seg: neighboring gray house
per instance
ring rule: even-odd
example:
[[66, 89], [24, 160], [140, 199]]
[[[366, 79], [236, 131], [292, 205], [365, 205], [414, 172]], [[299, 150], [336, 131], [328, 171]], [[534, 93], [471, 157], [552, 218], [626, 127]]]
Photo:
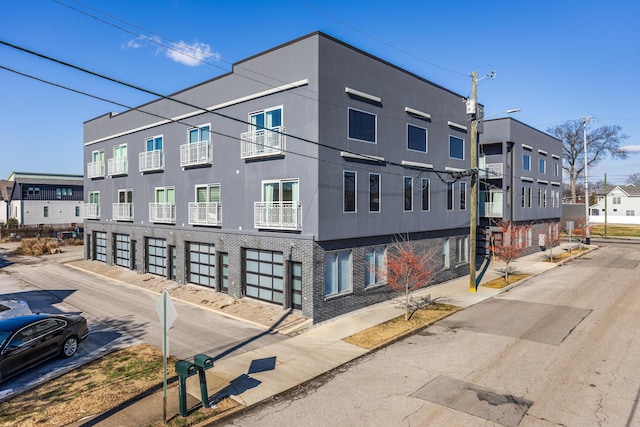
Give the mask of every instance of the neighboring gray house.
[[9, 200], [8, 216], [17, 219], [20, 225], [45, 225], [68, 226], [83, 222], [82, 208], [83, 204], [83, 175], [75, 175], [39, 173], [12, 172], [7, 181], [12, 184]]
[[562, 191], [562, 141], [512, 118], [504, 118], [484, 121], [484, 131], [480, 136], [479, 153], [480, 187], [479, 202], [480, 220], [479, 241], [484, 241], [484, 246], [488, 251], [490, 234], [497, 232], [496, 224], [501, 221], [511, 221], [516, 225], [526, 225], [526, 235], [519, 237], [526, 241], [527, 253], [531, 253], [544, 246], [548, 234], [558, 235], [562, 209], [561, 203]]
[[468, 121], [462, 96], [322, 33], [314, 33], [234, 64], [232, 72], [125, 112], [100, 116], [84, 123], [85, 191], [85, 245], [87, 258], [165, 277], [181, 283], [196, 283], [239, 297], [249, 297], [295, 309], [318, 322], [391, 298], [395, 294], [379, 283], [387, 246], [401, 234], [438, 250], [438, 282], [468, 274], [469, 181], [452, 179], [451, 172], [470, 169]]
[[621, 186], [611, 185], [606, 188], [596, 191], [598, 202], [594, 205], [590, 206], [590, 223], [604, 223], [605, 219], [605, 197], [606, 199], [606, 215], [608, 223], [623, 224], [640, 224], [640, 188], [631, 185]]

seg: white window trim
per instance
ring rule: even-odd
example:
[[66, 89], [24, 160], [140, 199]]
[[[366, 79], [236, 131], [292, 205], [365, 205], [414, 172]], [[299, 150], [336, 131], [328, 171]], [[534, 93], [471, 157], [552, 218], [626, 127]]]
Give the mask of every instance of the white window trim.
[[[455, 194], [455, 183], [450, 183], [446, 183], [445, 188], [445, 207], [447, 212], [451, 212], [455, 211], [455, 201], [456, 203]], [[449, 184], [451, 184], [451, 199], [452, 201], [451, 205], [451, 209], [447, 206], [448, 200], [448, 198]]]
[[[323, 288], [324, 298], [325, 301], [340, 297], [346, 295], [353, 294], [354, 287], [353, 278], [354, 280], [353, 267], [353, 250], [349, 249], [328, 253], [325, 254], [325, 263], [327, 255], [338, 257], [338, 254], [342, 252], [349, 252], [349, 275], [350, 289], [345, 291], [333, 293], [327, 295]], [[339, 264], [335, 262], [336, 268], [338, 268]], [[326, 268], [324, 268], [325, 273], [326, 275]], [[337, 278], [341, 275], [337, 274]], [[326, 280], [326, 277], [323, 278]]]
[[[411, 176], [403, 176], [403, 181], [402, 192], [403, 208], [403, 212], [413, 212], [414, 204], [414, 186], [413, 177]], [[406, 180], [410, 178], [411, 186], [411, 198], [410, 196], [411, 203], [411, 207], [408, 211], [405, 207], [405, 190]]]
[[[362, 142], [372, 144], [377, 144], [378, 139], [377, 124], [378, 126], [377, 114], [367, 111], [351, 107], [348, 107], [347, 110], [347, 139], [349, 140]], [[371, 115], [373, 115], [375, 120], [374, 129], [374, 141], [370, 141], [353, 138], [349, 137], [350, 126], [349, 119], [349, 111], [352, 110]]]
[[[463, 211], [467, 211], [468, 201], [467, 182], [460, 182], [459, 189], [459, 202], [461, 200], [463, 193], [465, 198], [464, 208], [460, 207], [460, 202], [458, 204], [459, 210]], [[464, 192], [462, 191], [464, 186]]]
[[[422, 212], [426, 212], [430, 211], [431, 199], [431, 183], [429, 178], [422, 178], [421, 180], [420, 195], [420, 202], [421, 210]], [[427, 192], [428, 204], [427, 209], [422, 209], [422, 199], [424, 188], [424, 182], [426, 181], [428, 185], [427, 188]]]
[[[406, 147], [407, 151], [415, 152], [418, 153], [427, 154], [429, 150], [428, 151], [429, 141], [429, 133], [427, 128], [410, 123], [407, 123], [406, 128]], [[425, 151], [418, 150], [412, 149], [409, 148], [409, 126], [424, 130], [425, 132]]]
[[[198, 125], [187, 129], [186, 135], [186, 139], [187, 143], [190, 143], [190, 137], [189, 139], [190, 131], [197, 129], [201, 129], [204, 127], [209, 127], [209, 138], [207, 141], [211, 142], [212, 138], [211, 139], [212, 128], [211, 123], [207, 123], [199, 125]], [[200, 142], [205, 142], [203, 141], [197, 141]]]
[[[370, 172], [369, 175], [369, 213], [377, 214], [381, 213], [382, 209], [382, 206], [381, 201], [382, 197], [381, 174], [379, 173], [374, 173]], [[372, 212], [370, 203], [371, 193], [371, 185], [370, 187], [371, 180], [371, 176], [373, 175], [377, 175], [378, 177], [378, 209], [377, 211], [373, 211]]]
[[[465, 155], [465, 151], [466, 143], [465, 139], [455, 135], [449, 135], [448, 144], [448, 156], [450, 159], [464, 161], [466, 157]], [[462, 158], [452, 157], [451, 156], [451, 138], [456, 138], [461, 140], [462, 142]]]
[[[376, 246], [365, 249], [365, 256], [367, 251], [373, 251], [374, 255], [374, 262], [375, 260], [375, 252], [378, 248], [383, 250], [383, 265], [379, 266], [376, 265], [376, 270], [375, 272], [377, 276], [378, 270], [378, 266], [381, 271], [383, 271], [383, 275], [386, 275], [387, 257], [387, 246]], [[379, 282], [377, 277], [374, 277], [375, 283], [366, 284], [366, 276], [365, 278], [365, 284], [364, 282], [365, 291], [379, 286], [386, 285], [386, 281], [381, 279]]]
[[[288, 182], [297, 182], [298, 184], [298, 191], [299, 189], [299, 182], [300, 182], [299, 178], [284, 178], [280, 179], [276, 179], [262, 180], [261, 183], [261, 201], [264, 201], [264, 184], [277, 183], [279, 184], [279, 194], [280, 200], [278, 201], [282, 202], [282, 184]], [[298, 203], [299, 200], [294, 201]], [[299, 195], [299, 190], [298, 192], [298, 197]]]
[[[248, 130], [253, 131], [257, 130], [255, 126], [251, 124], [251, 116], [262, 113], [263, 115], [270, 111], [279, 110], [281, 111], [281, 122], [282, 122], [281, 126], [284, 126], [284, 108], [283, 104], [271, 107], [260, 109], [253, 111], [248, 114]], [[265, 126], [264, 129], [272, 129]], [[211, 127], [210, 130], [211, 133]]]
[[200, 188], [206, 188], [207, 192], [207, 198], [209, 194], [209, 189], [214, 187], [218, 187], [220, 196], [221, 199], [221, 184], [219, 183], [210, 183], [208, 184], [195, 184], [194, 189], [194, 200], [197, 201], [197, 196], [199, 187]]

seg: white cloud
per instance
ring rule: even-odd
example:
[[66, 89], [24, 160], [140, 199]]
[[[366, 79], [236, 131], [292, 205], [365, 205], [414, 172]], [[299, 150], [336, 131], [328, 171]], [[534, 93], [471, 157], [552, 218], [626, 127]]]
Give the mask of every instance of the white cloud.
[[165, 51], [166, 56], [172, 60], [189, 66], [197, 66], [202, 64], [202, 61], [212, 60], [216, 61], [220, 59], [220, 54], [217, 52], [213, 52], [211, 48], [208, 44], [197, 42], [191, 44], [181, 41], [177, 43], [170, 43]]
[[138, 40], [134, 39], [132, 39], [122, 46], [125, 48], [136, 49], [142, 47]]
[[627, 145], [629, 146], [625, 146], [621, 147], [621, 150], [628, 153], [640, 153], [640, 145]]

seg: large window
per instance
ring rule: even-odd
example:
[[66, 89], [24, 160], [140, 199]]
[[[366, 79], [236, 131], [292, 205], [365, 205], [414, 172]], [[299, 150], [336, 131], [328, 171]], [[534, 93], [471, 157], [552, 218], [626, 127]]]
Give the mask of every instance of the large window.
[[422, 152], [427, 153], [427, 129], [408, 124], [407, 127], [407, 149], [409, 150]]
[[523, 185], [521, 188], [521, 207], [524, 208], [525, 206], [526, 201], [524, 200], [526, 199], [525, 188]]
[[450, 255], [450, 241], [448, 237], [443, 240], [442, 249], [443, 269], [449, 269], [451, 264]]
[[146, 150], [147, 152], [154, 151], [161, 151], [163, 148], [163, 136], [161, 135], [145, 139]]
[[466, 210], [467, 203], [466, 198], [467, 194], [466, 193], [467, 183], [465, 182], [461, 182], [460, 185], [460, 202], [459, 207], [460, 205], [460, 210]]
[[188, 130], [188, 135], [189, 143], [193, 143], [208, 142], [210, 139], [210, 125], [205, 125], [194, 128]]
[[427, 178], [422, 178], [421, 181], [421, 201], [422, 211], [426, 211], [430, 210], [430, 180]]
[[196, 202], [203, 203], [220, 203], [220, 184], [204, 184], [195, 186], [196, 198]]
[[448, 182], [447, 185], [447, 190], [446, 194], [447, 200], [447, 208], [445, 208], [449, 211], [453, 210], [454, 198], [454, 183]]
[[343, 178], [343, 208], [344, 212], [356, 212], [356, 172], [350, 171], [344, 171]]
[[352, 264], [351, 260], [352, 254], [350, 250], [325, 254], [325, 276], [324, 280], [325, 288], [325, 296], [329, 296], [338, 295], [344, 293], [351, 292], [352, 288]]
[[375, 114], [370, 113], [350, 108], [348, 110], [348, 138], [372, 143], [376, 143], [376, 135], [377, 119]]
[[282, 113], [282, 106], [272, 108], [254, 112], [249, 115], [249, 119], [251, 124], [250, 129], [252, 131], [264, 129], [271, 129], [281, 127], [283, 122]]
[[386, 247], [376, 247], [365, 250], [365, 287], [376, 284], [383, 283], [386, 276], [386, 262], [385, 258], [386, 254]]
[[530, 171], [531, 169], [531, 156], [528, 154], [523, 154], [522, 166], [523, 170]]
[[464, 160], [464, 140], [461, 138], [453, 136], [449, 136], [449, 158]]
[[541, 207], [542, 199], [542, 189], [538, 188], [537, 191], [537, 207]]
[[612, 204], [621, 204], [621, 196], [613, 196], [612, 199]]
[[554, 177], [558, 177], [559, 175], [559, 163], [557, 162], [553, 162], [553, 175]]
[[457, 263], [464, 263], [468, 262], [469, 246], [469, 236], [463, 236], [457, 238]]
[[369, 173], [369, 212], [380, 212], [380, 175], [375, 173]]
[[404, 211], [412, 211], [413, 207], [413, 177], [404, 177]]
[[270, 302], [279, 303], [283, 303], [283, 288], [284, 260], [283, 253], [271, 251], [252, 249], [245, 249], [245, 292], [247, 296]]

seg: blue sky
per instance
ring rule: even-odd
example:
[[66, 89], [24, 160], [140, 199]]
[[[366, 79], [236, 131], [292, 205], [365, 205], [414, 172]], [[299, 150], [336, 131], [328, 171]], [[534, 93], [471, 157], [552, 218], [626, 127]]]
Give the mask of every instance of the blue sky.
[[[606, 160], [589, 170], [589, 176], [600, 180], [605, 172], [609, 182], [622, 183], [629, 174], [640, 172], [640, 123], [636, 109], [640, 96], [637, 73], [640, 68], [640, 3], [636, 0], [610, 0], [472, 1], [288, 0], [269, 2], [248, 0], [188, 1], [3, 0], [0, 4], [0, 40], [26, 48], [167, 95], [229, 71], [232, 63], [309, 33], [320, 30], [465, 96], [470, 95], [470, 72], [476, 70], [481, 77], [497, 69], [495, 80], [485, 79], [478, 87], [478, 100], [485, 105], [486, 117], [515, 107], [522, 110], [513, 117], [542, 130], [565, 121], [589, 115], [597, 119], [591, 126], [620, 125], [629, 138], [622, 144], [632, 149], [627, 160]], [[12, 171], [83, 174], [82, 131], [83, 121], [124, 108], [52, 86], [0, 69], [0, 179], [6, 179]], [[130, 106], [138, 106], [153, 97], [0, 45], [0, 66], [14, 70]], [[174, 41], [201, 51], [205, 63], [179, 54], [180, 45], [165, 49]]]

